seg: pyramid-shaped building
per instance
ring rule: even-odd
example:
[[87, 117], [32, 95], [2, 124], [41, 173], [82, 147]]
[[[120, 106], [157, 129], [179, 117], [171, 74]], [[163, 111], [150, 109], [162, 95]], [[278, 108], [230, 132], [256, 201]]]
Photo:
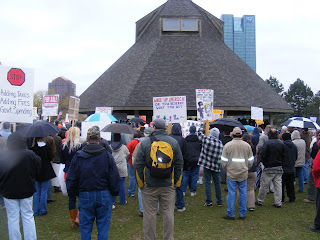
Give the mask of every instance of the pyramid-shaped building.
[[214, 89], [214, 109], [224, 109], [227, 115], [246, 113], [250, 112], [251, 106], [260, 107], [267, 113], [281, 113], [292, 112], [292, 108], [244, 62], [231, 50], [226, 46], [223, 40], [223, 22], [190, 0], [169, 0], [136, 23], [136, 43], [126, 52], [89, 87], [80, 95], [80, 112], [87, 113], [93, 112], [96, 106], [102, 106], [113, 107], [114, 113], [121, 113], [146, 115], [150, 120], [152, 115], [152, 97], [171, 96], [187, 96], [188, 115], [196, 115], [196, 104], [195, 89]]

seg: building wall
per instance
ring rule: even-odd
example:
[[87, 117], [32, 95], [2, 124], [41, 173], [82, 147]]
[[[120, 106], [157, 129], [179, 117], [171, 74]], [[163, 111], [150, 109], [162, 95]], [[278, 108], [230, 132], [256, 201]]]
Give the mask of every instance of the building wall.
[[255, 15], [245, 15], [241, 18], [232, 16], [231, 14], [224, 14], [221, 16], [221, 20], [224, 21], [224, 41], [227, 46], [232, 50], [245, 62], [250, 66], [252, 70], [256, 71], [256, 44], [255, 21]]
[[61, 100], [65, 98], [66, 97], [72, 96], [76, 96], [76, 84], [73, 83], [69, 80], [64, 79], [60, 77], [56, 79], [55, 79], [50, 83], [48, 85], [48, 90], [54, 90], [56, 94], [59, 94], [59, 99]]

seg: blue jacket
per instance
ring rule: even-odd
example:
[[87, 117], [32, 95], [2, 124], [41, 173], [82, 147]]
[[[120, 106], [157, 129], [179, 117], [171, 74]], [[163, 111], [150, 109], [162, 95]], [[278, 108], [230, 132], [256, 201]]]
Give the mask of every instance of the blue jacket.
[[83, 149], [76, 152], [71, 162], [66, 179], [66, 183], [68, 191], [68, 195], [75, 196], [80, 192], [103, 190], [110, 190], [111, 195], [115, 196], [119, 195], [119, 183], [120, 179], [117, 167], [111, 154], [105, 148], [98, 144], [94, 143], [91, 143], [83, 147]]

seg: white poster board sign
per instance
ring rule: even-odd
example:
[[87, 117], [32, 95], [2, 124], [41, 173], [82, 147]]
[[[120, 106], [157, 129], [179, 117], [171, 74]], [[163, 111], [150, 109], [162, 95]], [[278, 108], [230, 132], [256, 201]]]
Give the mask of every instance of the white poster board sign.
[[46, 95], [43, 97], [42, 108], [42, 116], [58, 116], [59, 98], [59, 94], [54, 94], [56, 95]]
[[251, 107], [251, 119], [256, 120], [263, 120], [263, 108], [255, 107]]
[[185, 122], [187, 119], [187, 111], [186, 100], [186, 96], [167, 96], [165, 97], [153, 97], [153, 115], [155, 119], [159, 118], [164, 119], [166, 123], [178, 123]]
[[34, 78], [34, 74], [32, 69], [22, 68], [16, 68], [5, 66], [0, 66], [0, 122], [8, 122], [33, 123], [33, 98]]
[[106, 113], [112, 115], [112, 112], [113, 108], [111, 107], [96, 107], [95, 112], [96, 113]]
[[196, 131], [198, 131], [201, 125], [201, 122], [190, 120], [185, 121], [187, 122], [181, 123], [182, 129], [182, 136], [185, 137], [189, 135], [190, 134], [189, 130], [192, 125], [194, 125], [196, 127]]
[[212, 120], [214, 119], [213, 114], [213, 109], [214, 95], [214, 91], [211, 89], [196, 89], [196, 93], [197, 113], [197, 117], [198, 121], [207, 120]]
[[[88, 129], [94, 126], [98, 126], [100, 129], [100, 130], [109, 124], [111, 123], [111, 121], [109, 122], [103, 121], [105, 122], [91, 122], [83, 121], [81, 124], [81, 137], [85, 138], [86, 140], [87, 134]], [[100, 136], [105, 139], [109, 141], [111, 140], [111, 133], [109, 132], [102, 132], [100, 131]]]

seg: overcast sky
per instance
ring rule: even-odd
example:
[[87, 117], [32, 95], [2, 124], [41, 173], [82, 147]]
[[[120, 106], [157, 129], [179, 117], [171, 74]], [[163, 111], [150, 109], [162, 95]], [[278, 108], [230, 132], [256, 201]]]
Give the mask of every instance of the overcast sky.
[[[90, 1], [76, 0], [34, 0], [30, 1], [20, 0], [1, 0], [0, 15], [0, 60], [3, 65], [15, 67], [30, 68], [34, 69], [35, 75], [35, 91], [42, 90], [47, 90], [49, 82], [58, 77], [63, 76], [69, 79], [77, 85], [77, 95], [79, 95], [95, 81], [106, 70], [135, 43], [135, 22], [167, 1], [163, 0], [94, 0]], [[194, 2], [218, 18], [223, 14], [233, 14], [236, 18], [245, 15], [256, 15], [256, 23], [257, 74], [263, 79], [267, 79], [271, 75], [277, 78], [284, 86], [286, 90], [298, 78], [302, 79], [316, 94], [320, 89], [320, 32], [319, 1], [315, 0], [300, 1], [294, 0], [271, 0], [267, 1], [247, 0], [226, 0], [222, 1], [210, 0], [194, 0]]]

